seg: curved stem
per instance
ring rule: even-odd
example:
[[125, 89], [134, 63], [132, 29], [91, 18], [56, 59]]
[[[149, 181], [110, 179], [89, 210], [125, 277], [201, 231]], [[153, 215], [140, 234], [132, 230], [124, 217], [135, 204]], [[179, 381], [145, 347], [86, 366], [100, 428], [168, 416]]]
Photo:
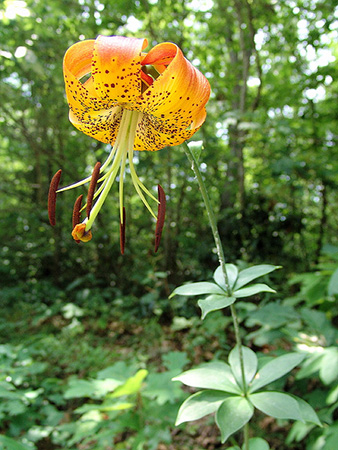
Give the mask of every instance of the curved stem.
[[[188, 158], [191, 163], [191, 167], [196, 176], [202, 196], [206, 208], [216, 247], [219, 260], [224, 278], [225, 279], [226, 289], [229, 296], [232, 294], [226, 269], [226, 265], [224, 253], [219, 233], [215, 216], [213, 211], [208, 193], [201, 173], [199, 169], [199, 166], [194, 154], [185, 141], [183, 145]], [[240, 335], [239, 323], [237, 314], [234, 303], [230, 307], [234, 327], [236, 342], [239, 352], [239, 357], [241, 370], [243, 389], [245, 396], [246, 394], [246, 388], [244, 366], [242, 346], [242, 341]], [[244, 448], [248, 450], [248, 433], [244, 427]]]

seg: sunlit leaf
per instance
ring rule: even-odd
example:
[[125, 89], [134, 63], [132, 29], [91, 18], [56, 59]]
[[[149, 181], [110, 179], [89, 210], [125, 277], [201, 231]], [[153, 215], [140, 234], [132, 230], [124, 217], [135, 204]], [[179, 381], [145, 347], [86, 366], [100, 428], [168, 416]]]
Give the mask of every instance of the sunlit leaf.
[[237, 280], [235, 284], [234, 289], [239, 289], [247, 284], [253, 280], [269, 273], [275, 270], [280, 268], [282, 266], [277, 266], [265, 264], [263, 265], [258, 265], [242, 270], [239, 274]]
[[201, 308], [202, 312], [202, 319], [204, 319], [208, 313], [217, 310], [219, 310], [228, 306], [229, 306], [235, 302], [236, 298], [232, 297], [229, 297], [215, 294], [215, 295], [208, 296], [206, 299], [202, 300], [198, 300], [198, 306]]
[[256, 391], [262, 387], [280, 378], [289, 372], [303, 361], [306, 355], [299, 353], [290, 353], [273, 359], [266, 364], [261, 368], [252, 382], [250, 390], [252, 392]]
[[237, 298], [239, 298], [251, 296], [261, 292], [268, 292], [275, 293], [276, 291], [272, 289], [268, 286], [265, 284], [254, 284], [254, 285], [234, 291], [232, 295]]
[[179, 295], [192, 296], [208, 294], [218, 294], [223, 295], [225, 294], [224, 290], [217, 285], [213, 283], [207, 282], [198, 282], [196, 283], [187, 284], [176, 288], [172, 293], [169, 298], [171, 298], [175, 295]]
[[[233, 264], [226, 264], [225, 266], [229, 285], [230, 289], [232, 289], [236, 281], [238, 274], [238, 268]], [[215, 271], [213, 276], [216, 283], [220, 285], [222, 288], [226, 290], [226, 285], [225, 278], [223, 274], [222, 268], [220, 265]]]
[[[243, 363], [244, 371], [244, 377], [246, 385], [247, 386], [256, 374], [258, 362], [256, 354], [250, 349], [246, 347], [242, 346]], [[240, 361], [239, 347], [237, 346], [229, 353], [229, 362], [232, 371], [238, 384], [242, 386], [243, 384], [242, 375], [242, 371]]]
[[182, 382], [182, 383], [192, 387], [202, 388], [205, 389], [220, 390], [236, 394], [240, 393], [241, 391], [234, 378], [229, 365], [223, 362], [209, 362], [197, 368], [189, 370], [172, 379]]
[[234, 433], [240, 429], [251, 419], [254, 410], [253, 406], [249, 403], [247, 399], [242, 397], [237, 396], [235, 397], [230, 397], [223, 402], [219, 408], [216, 414], [216, 422], [218, 426], [221, 431], [222, 443], [223, 443]]
[[229, 397], [229, 395], [221, 391], [205, 390], [196, 393], [190, 396], [180, 407], [175, 425], [178, 425], [184, 422], [190, 421], [197, 420], [207, 415], [215, 412], [219, 407], [225, 399]]
[[253, 405], [258, 409], [264, 413], [270, 416], [280, 419], [290, 419], [304, 421], [299, 408], [298, 403], [294, 398], [287, 394], [278, 392], [270, 391], [265, 392], [250, 394], [249, 398]]
[[310, 404], [305, 401], [302, 399], [296, 396], [292, 395], [292, 398], [296, 400], [298, 404], [301, 417], [302, 417], [303, 421], [316, 424], [316, 425], [321, 426], [323, 426], [322, 425], [316, 413]]
[[135, 375], [131, 377], [122, 385], [121, 385], [115, 389], [113, 393], [109, 394], [109, 398], [114, 398], [137, 393], [140, 389], [144, 380], [148, 374], [148, 371], [144, 369], [140, 369]]

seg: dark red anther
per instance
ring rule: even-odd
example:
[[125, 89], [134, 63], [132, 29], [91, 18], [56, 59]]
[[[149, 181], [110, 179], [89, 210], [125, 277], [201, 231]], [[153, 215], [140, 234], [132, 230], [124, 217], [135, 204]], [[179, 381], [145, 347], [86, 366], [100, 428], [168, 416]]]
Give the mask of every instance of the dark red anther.
[[87, 218], [89, 218], [91, 209], [92, 209], [93, 198], [94, 196], [95, 190], [100, 173], [101, 163], [97, 162], [93, 170], [89, 187], [87, 199], [87, 205], [86, 210]]
[[155, 253], [156, 253], [159, 247], [163, 228], [165, 219], [166, 203], [166, 197], [163, 189], [159, 184], [158, 186], [158, 198], [159, 202], [158, 207], [158, 213], [156, 226], [155, 235]]
[[123, 212], [122, 223], [120, 219], [120, 248], [122, 256], [124, 254], [125, 244], [125, 236], [126, 218], [125, 207], [123, 207]]
[[48, 196], [48, 211], [49, 221], [52, 226], [55, 226], [56, 222], [55, 216], [56, 208], [56, 197], [57, 193], [56, 192], [58, 188], [61, 176], [62, 171], [58, 170], [53, 177], [50, 184]]
[[[83, 194], [81, 194], [76, 200], [74, 204], [73, 210], [72, 221], [72, 227], [73, 229], [80, 223], [81, 219], [80, 220], [81, 214], [81, 208], [82, 204]], [[76, 240], [77, 243], [80, 243], [80, 240]]]

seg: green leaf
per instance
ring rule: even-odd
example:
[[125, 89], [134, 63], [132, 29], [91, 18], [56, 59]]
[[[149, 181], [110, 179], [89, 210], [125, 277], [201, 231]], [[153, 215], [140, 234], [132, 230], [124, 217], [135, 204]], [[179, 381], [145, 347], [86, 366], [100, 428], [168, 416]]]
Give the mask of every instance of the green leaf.
[[265, 284], [255, 284], [245, 288], [244, 288], [234, 291], [232, 295], [237, 298], [246, 297], [254, 295], [261, 292], [268, 292], [275, 293], [276, 291], [272, 289], [268, 286]]
[[290, 371], [304, 360], [306, 354], [294, 353], [290, 353], [276, 358], [266, 364], [261, 368], [252, 382], [250, 392], [254, 392], [266, 385], [280, 378]]
[[[269, 444], [263, 439], [261, 438], [252, 438], [250, 439], [249, 440], [249, 450], [270, 450]], [[245, 448], [245, 444], [243, 444], [242, 449], [239, 449], [241, 448], [237, 446], [233, 446], [229, 448], [227, 449], [229, 450], [246, 450]]]
[[[256, 374], [258, 362], [256, 354], [252, 350], [248, 348], [243, 346], [242, 349], [243, 356], [244, 376], [246, 384], [247, 386]], [[238, 384], [242, 387], [242, 374], [239, 355], [239, 351], [238, 346], [235, 346], [233, 350], [229, 353], [229, 363], [233, 374]]]
[[69, 386], [64, 395], [64, 398], [68, 399], [73, 398], [83, 398], [87, 397], [96, 399], [104, 397], [108, 392], [112, 391], [123, 383], [120, 381], [110, 379], [102, 380], [89, 380], [73, 379], [69, 381]]
[[[9, 383], [5, 382], [0, 386], [0, 398], [9, 399], [13, 399], [21, 400], [23, 396], [16, 392], [12, 392], [15, 390], [14, 386]], [[6, 383], [6, 385], [3, 384]]]
[[299, 407], [297, 401], [289, 395], [284, 393], [277, 392], [271, 391], [266, 391], [260, 393], [250, 394], [249, 398], [253, 405], [258, 409], [264, 413], [270, 416], [280, 419], [288, 419], [304, 421], [301, 415]]
[[18, 442], [13, 439], [3, 435], [0, 435], [0, 444], [3, 444], [4, 447], [0, 446], [5, 450], [32, 450], [32, 448], [31, 446], [27, 446]]
[[331, 296], [338, 294], [338, 268], [337, 268], [330, 278], [328, 286], [328, 295]]
[[321, 363], [324, 355], [323, 354], [321, 346], [319, 349], [321, 352], [318, 351], [314, 353], [310, 354], [310, 355], [299, 370], [296, 375], [296, 379], [301, 379], [306, 378], [319, 371], [321, 367]]
[[299, 407], [301, 418], [302, 416], [303, 421], [313, 423], [319, 426], [323, 426], [322, 425], [316, 413], [310, 404], [305, 401], [297, 396], [291, 395], [293, 399], [297, 401]]
[[268, 326], [270, 328], [278, 328], [286, 324], [291, 323], [299, 319], [299, 315], [293, 307], [282, 305], [275, 302], [271, 302], [261, 307], [257, 310], [249, 314], [246, 324], [248, 327], [252, 327], [256, 325]]
[[181, 406], [178, 413], [176, 421], [176, 426], [184, 422], [192, 421], [197, 420], [207, 415], [215, 412], [226, 398], [228, 398], [229, 395], [221, 391], [205, 390], [196, 393], [190, 396]]
[[[237, 279], [238, 273], [238, 268], [233, 264], [225, 264], [228, 281], [230, 289], [232, 289]], [[213, 277], [216, 283], [221, 286], [224, 290], [226, 290], [226, 286], [225, 279], [223, 275], [222, 267], [220, 265], [215, 271]]]
[[236, 290], [247, 284], [253, 280], [269, 273], [275, 270], [280, 268], [282, 266], [277, 266], [265, 264], [263, 265], [258, 265], [242, 270], [239, 274], [236, 282], [234, 287]]
[[189, 370], [173, 378], [174, 381], [179, 381], [188, 386], [206, 389], [219, 390], [231, 393], [237, 394], [241, 393], [241, 391], [235, 380], [230, 368], [228, 364], [218, 361], [204, 364], [201, 367]]
[[253, 414], [254, 410], [253, 406], [249, 403], [247, 399], [242, 397], [237, 396], [235, 397], [230, 397], [223, 402], [219, 408], [216, 414], [216, 421], [217, 425], [221, 431], [222, 443], [224, 443], [228, 438], [231, 435], [243, 427], [251, 418]]
[[[270, 448], [269, 444], [263, 439], [258, 437], [254, 438], [249, 439], [249, 450], [269, 450]], [[243, 444], [242, 450], [245, 450], [245, 446]]]
[[141, 388], [143, 381], [146, 377], [148, 375], [148, 371], [144, 369], [140, 369], [134, 376], [129, 378], [124, 384], [118, 387], [117, 388], [112, 394], [109, 394], [109, 398], [114, 398], [137, 393]]
[[99, 405], [97, 404], [85, 404], [75, 410], [74, 412], [78, 414], [83, 414], [92, 411], [102, 411], [100, 412], [117, 411], [124, 410], [132, 408], [134, 405], [134, 403], [128, 402], [116, 402], [112, 404], [104, 403], [103, 403]]
[[119, 361], [112, 365], [105, 368], [97, 373], [97, 379], [113, 379], [120, 382], [120, 384], [124, 383], [129, 377], [133, 375], [137, 369], [131, 365], [127, 365], [124, 361]]
[[172, 382], [172, 378], [180, 372], [176, 370], [167, 371], [158, 373], [150, 373], [147, 378], [147, 382], [145, 387], [142, 391], [142, 396], [150, 398], [156, 400], [156, 404], [163, 405], [166, 403], [173, 403], [177, 402], [177, 399], [182, 399], [183, 395], [183, 392], [178, 382]]
[[189, 361], [185, 352], [171, 351], [173, 352], [168, 352], [167, 354], [163, 355], [162, 360], [165, 367], [170, 371], [176, 370], [176, 371], [180, 372], [183, 368]]
[[206, 299], [202, 300], [198, 300], [198, 306], [201, 308], [202, 312], [202, 319], [204, 319], [208, 313], [217, 310], [222, 309], [234, 303], [236, 299], [235, 297], [226, 297], [228, 296], [214, 294], [207, 297]]
[[172, 293], [169, 298], [171, 298], [175, 295], [179, 295], [192, 296], [208, 294], [218, 294], [223, 295], [225, 294], [224, 290], [217, 285], [213, 283], [209, 282], [198, 282], [196, 283], [187, 284], [176, 288]]
[[321, 379], [326, 386], [332, 383], [337, 380], [338, 368], [338, 348], [334, 347], [330, 347], [325, 349], [323, 357], [321, 361], [321, 365], [319, 373]]

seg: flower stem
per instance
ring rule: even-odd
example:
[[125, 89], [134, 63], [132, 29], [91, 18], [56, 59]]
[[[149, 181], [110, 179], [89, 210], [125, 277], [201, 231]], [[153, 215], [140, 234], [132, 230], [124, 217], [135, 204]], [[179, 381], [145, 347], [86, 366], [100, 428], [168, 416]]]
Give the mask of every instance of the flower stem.
[[249, 423], [246, 423], [244, 426], [244, 450], [249, 450]]
[[[191, 164], [191, 167], [197, 179], [204, 203], [206, 208], [216, 247], [218, 256], [225, 282], [228, 295], [232, 296], [231, 288], [229, 284], [229, 278], [227, 274], [225, 258], [216, 220], [211, 204], [210, 200], [203, 178], [199, 169], [199, 165], [194, 154], [186, 142], [183, 143], [185, 152]], [[244, 394], [246, 395], [246, 387], [243, 356], [242, 341], [240, 335], [239, 322], [235, 306], [233, 303], [230, 307], [234, 327], [236, 343], [238, 348]], [[248, 428], [244, 427], [244, 446], [245, 450], [249, 450], [248, 441], [249, 437], [248, 432]]]

